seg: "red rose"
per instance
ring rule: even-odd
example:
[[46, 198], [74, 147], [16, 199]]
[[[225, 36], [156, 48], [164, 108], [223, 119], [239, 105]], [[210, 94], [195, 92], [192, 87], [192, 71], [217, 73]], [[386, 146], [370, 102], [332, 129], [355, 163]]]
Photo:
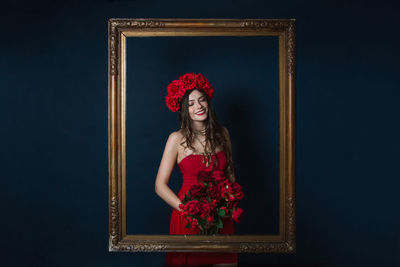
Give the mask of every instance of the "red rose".
[[183, 85], [182, 81], [178, 80], [173, 80], [171, 84], [169, 84], [167, 88], [167, 92], [170, 94], [174, 94], [174, 93], [178, 92], [178, 91]]
[[192, 228], [195, 228], [197, 226], [198, 222], [198, 220], [197, 219], [193, 219], [191, 223]]
[[196, 75], [193, 73], [189, 73], [184, 75], [183, 75], [179, 78], [186, 86], [187, 90], [193, 89], [193, 88], [197, 87], [197, 75]]
[[199, 184], [196, 184], [191, 186], [188, 192], [188, 196], [194, 198], [200, 198], [206, 196], [206, 194], [204, 186]]
[[209, 195], [212, 200], [218, 200], [216, 201], [220, 200], [221, 196], [220, 198], [220, 191], [218, 187], [215, 186], [209, 189]]
[[181, 101], [182, 95], [181, 96], [183, 90], [184, 84], [182, 81], [178, 80], [175, 80], [167, 87], [168, 95], [165, 97], [167, 106], [174, 112], [178, 110], [179, 110]]
[[232, 196], [233, 199], [230, 198], [231, 201], [234, 200], [238, 201], [242, 199], [244, 194], [243, 195], [242, 188], [237, 182], [234, 182], [230, 184], [230, 189]]
[[220, 183], [219, 188], [220, 186], [221, 197], [226, 198], [227, 201], [228, 199], [228, 195], [232, 193], [232, 188], [231, 190], [230, 182], [226, 180], [222, 183]]
[[238, 201], [242, 199], [244, 195], [243, 192], [238, 192], [240, 193], [235, 194], [235, 199]]
[[201, 206], [201, 212], [202, 214], [209, 215], [211, 213], [212, 209], [211, 205], [206, 201], [202, 203]]
[[210, 223], [214, 221], [214, 219], [210, 216], [207, 217], [207, 222]]
[[195, 215], [195, 214], [199, 213], [200, 209], [200, 205], [198, 201], [197, 200], [193, 200], [189, 202], [188, 202], [185, 207], [186, 211], [191, 215]]
[[216, 182], [221, 182], [225, 180], [226, 178], [223, 172], [224, 171], [216, 170], [213, 172], [213, 176]]
[[244, 209], [238, 208], [234, 210], [232, 215], [232, 219], [236, 222], [239, 222], [242, 216], [244, 211], [242, 210]]
[[236, 194], [242, 191], [242, 187], [236, 182], [233, 182], [231, 185], [232, 193], [235, 194]]

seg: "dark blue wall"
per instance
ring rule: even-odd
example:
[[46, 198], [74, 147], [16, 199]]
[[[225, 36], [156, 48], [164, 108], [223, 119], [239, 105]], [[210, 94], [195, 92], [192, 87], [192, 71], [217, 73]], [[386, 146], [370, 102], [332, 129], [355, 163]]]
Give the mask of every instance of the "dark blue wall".
[[161, 266], [164, 260], [163, 253], [133, 254], [107, 252], [107, 19], [117, 17], [144, 18], [297, 18], [297, 24], [297, 155], [297, 253], [293, 255], [239, 255], [239, 263], [294, 264], [305, 266], [394, 266], [400, 264], [399, 213], [397, 193], [399, 186], [398, 162], [400, 149], [399, 100], [398, 6], [389, 1], [156, 1], [96, 1], [90, 2], [72, 1], [64, 3], [37, 1], [13, 1], [1, 5], [0, 80], [0, 110], [3, 120], [1, 129], [2, 151], [1, 199], [2, 263], [11, 266]]
[[[247, 212], [244, 218], [235, 228], [235, 234], [279, 234], [279, 87], [278, 36], [252, 37], [219, 37], [180, 37], [128, 38], [126, 43], [127, 63], [126, 99], [127, 194], [127, 234], [168, 234], [172, 208], [154, 193], [154, 183], [166, 141], [170, 133], [178, 129], [178, 112], [172, 113], [165, 104], [166, 88], [169, 83], [183, 73], [196, 71], [204, 74], [215, 89], [215, 95], [211, 102], [219, 121], [229, 129], [232, 142], [233, 156], [236, 180], [243, 186], [245, 196], [239, 205]], [[182, 183], [182, 175], [176, 165], [168, 185], [177, 193]], [[145, 215], [157, 214], [158, 220], [139, 220], [137, 213]]]

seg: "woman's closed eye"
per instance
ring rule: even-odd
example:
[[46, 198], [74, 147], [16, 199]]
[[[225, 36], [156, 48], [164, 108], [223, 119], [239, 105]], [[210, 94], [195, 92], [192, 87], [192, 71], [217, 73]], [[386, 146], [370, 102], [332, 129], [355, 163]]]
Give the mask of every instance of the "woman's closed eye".
[[[198, 100], [201, 102], [205, 102], [206, 101], [205, 97], [203, 97]], [[193, 99], [189, 104], [189, 106], [193, 106], [194, 104]]]

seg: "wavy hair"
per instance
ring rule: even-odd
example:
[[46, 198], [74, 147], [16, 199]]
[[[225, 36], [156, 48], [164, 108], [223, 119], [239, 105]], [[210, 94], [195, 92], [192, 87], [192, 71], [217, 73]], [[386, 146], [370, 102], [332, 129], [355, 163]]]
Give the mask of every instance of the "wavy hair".
[[[205, 121], [205, 128], [206, 132], [205, 136], [206, 140], [205, 149], [204, 153], [210, 152], [211, 154], [215, 154], [215, 149], [219, 144], [226, 153], [227, 157], [227, 164], [224, 170], [226, 177], [228, 177], [231, 182], [234, 182], [233, 168], [232, 153], [229, 142], [227, 133], [226, 133], [224, 128], [218, 121], [217, 117], [211, 104], [208, 96], [202, 89], [197, 89], [203, 96], [205, 96], [208, 104], [208, 115]], [[195, 138], [194, 130], [192, 129], [191, 120], [188, 109], [189, 109], [189, 96], [192, 91], [196, 89], [196, 88], [187, 90], [182, 98], [180, 105], [179, 113], [180, 129], [184, 137], [184, 141], [180, 144], [185, 147], [190, 149], [196, 152], [196, 149], [192, 146]], [[213, 162], [212, 170], [214, 170], [214, 167], [218, 166], [218, 159], [219, 158], [215, 157], [217, 162]]]

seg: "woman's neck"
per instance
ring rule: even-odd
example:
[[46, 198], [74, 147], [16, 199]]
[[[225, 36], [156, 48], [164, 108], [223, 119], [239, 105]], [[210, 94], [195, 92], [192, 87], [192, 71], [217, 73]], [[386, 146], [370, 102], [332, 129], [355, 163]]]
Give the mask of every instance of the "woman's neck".
[[204, 133], [205, 131], [205, 123], [201, 122], [192, 121], [192, 126], [191, 124], [193, 131], [197, 134]]

